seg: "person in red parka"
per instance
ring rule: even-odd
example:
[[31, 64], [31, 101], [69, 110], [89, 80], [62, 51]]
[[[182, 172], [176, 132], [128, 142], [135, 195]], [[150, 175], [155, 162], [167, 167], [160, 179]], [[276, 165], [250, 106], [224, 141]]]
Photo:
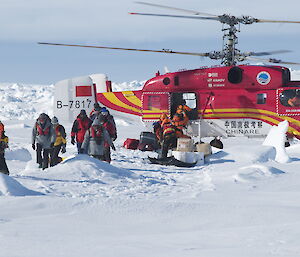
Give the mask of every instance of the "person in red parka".
[[86, 131], [91, 127], [92, 121], [92, 120], [88, 118], [85, 110], [83, 109], [77, 117], [73, 124], [71, 132], [71, 144], [75, 145], [75, 138], [76, 136], [76, 140], [78, 153], [84, 153], [81, 148], [81, 146], [84, 140], [84, 136]]
[[98, 102], [97, 101], [94, 105], [94, 108], [90, 113], [89, 117], [93, 122], [95, 118], [100, 114], [101, 110], [101, 108]]

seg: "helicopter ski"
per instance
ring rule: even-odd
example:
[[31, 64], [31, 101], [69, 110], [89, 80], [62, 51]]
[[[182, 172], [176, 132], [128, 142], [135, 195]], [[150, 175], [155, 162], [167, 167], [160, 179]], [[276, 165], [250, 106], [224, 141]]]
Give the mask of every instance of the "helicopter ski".
[[[141, 90], [131, 91], [113, 92], [110, 83], [106, 78], [99, 84], [93, 80], [89, 85], [97, 102], [115, 112], [125, 114], [141, 119], [150, 129], [153, 122], [157, 121], [163, 112], [173, 117], [179, 104], [186, 104], [191, 110], [188, 115], [190, 122], [186, 132], [189, 135], [203, 137], [219, 137], [238, 136], [259, 137], [266, 136], [271, 126], [276, 125], [285, 120], [289, 122], [287, 136], [291, 138], [295, 137], [300, 139], [300, 81], [292, 81], [290, 70], [280, 64], [292, 65], [299, 65], [300, 63], [290, 62], [272, 58], [260, 59], [264, 56], [288, 52], [287, 50], [256, 52], [242, 52], [237, 48], [238, 40], [237, 34], [240, 30], [240, 25], [249, 25], [255, 23], [291, 23], [300, 24], [300, 21], [294, 21], [259, 19], [249, 16], [216, 15], [162, 5], [144, 2], [136, 2], [145, 5], [188, 13], [190, 15], [181, 15], [146, 13], [130, 13], [131, 15], [154, 16], [169, 18], [195, 19], [220, 22], [223, 26], [223, 46], [221, 51], [214, 51], [203, 53], [173, 51], [168, 49], [156, 50], [87, 45], [52, 43], [39, 42], [39, 44], [50, 45], [120, 50], [201, 56], [221, 61], [221, 66], [202, 67], [191, 70], [184, 70], [162, 74], [157, 72], [155, 76], [147, 81]], [[254, 65], [240, 64], [242, 61], [258, 60], [273, 63], [273, 65]], [[83, 96], [72, 95], [80, 102]], [[66, 105], [67, 109], [77, 108], [74, 104], [72, 107]], [[78, 108], [83, 108], [79, 103]]]

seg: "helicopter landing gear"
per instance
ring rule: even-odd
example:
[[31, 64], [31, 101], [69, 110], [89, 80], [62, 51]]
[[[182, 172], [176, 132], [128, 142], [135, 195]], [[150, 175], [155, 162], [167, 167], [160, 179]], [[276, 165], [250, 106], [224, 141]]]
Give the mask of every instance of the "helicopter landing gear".
[[219, 149], [223, 149], [223, 145], [222, 141], [218, 138], [214, 138], [210, 143], [210, 145]]

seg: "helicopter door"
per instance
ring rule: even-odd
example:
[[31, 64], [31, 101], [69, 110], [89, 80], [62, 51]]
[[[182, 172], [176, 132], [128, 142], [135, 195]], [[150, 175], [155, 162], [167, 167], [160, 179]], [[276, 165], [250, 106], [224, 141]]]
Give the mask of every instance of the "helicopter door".
[[291, 116], [300, 115], [300, 89], [290, 88], [282, 88], [277, 90], [277, 113], [280, 115]]
[[175, 114], [177, 109], [179, 105], [185, 105], [191, 108], [192, 110], [187, 113], [188, 116], [190, 120], [196, 120], [198, 117], [198, 113], [197, 104], [199, 104], [197, 100], [197, 94], [193, 92], [182, 92], [180, 93], [172, 93], [171, 98], [171, 118]]
[[170, 101], [170, 94], [167, 92], [146, 92], [142, 94], [142, 109], [143, 107], [142, 114], [142, 120], [145, 121], [154, 121], [158, 120], [161, 114], [165, 113], [169, 115], [170, 109], [169, 111]]

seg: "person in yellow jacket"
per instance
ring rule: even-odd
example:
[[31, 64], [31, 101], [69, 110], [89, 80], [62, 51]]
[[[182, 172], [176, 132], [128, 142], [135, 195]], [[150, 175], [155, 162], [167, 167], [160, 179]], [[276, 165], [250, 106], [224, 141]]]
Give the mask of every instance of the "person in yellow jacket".
[[0, 172], [5, 174], [8, 175], [9, 175], [9, 171], [6, 163], [5, 156], [5, 149], [8, 148], [8, 138], [5, 134], [5, 132], [6, 131], [2, 130], [0, 136]]
[[66, 151], [66, 135], [65, 128], [60, 124], [59, 123], [57, 117], [54, 116], [51, 120], [56, 136], [56, 140], [50, 154], [51, 157], [50, 166], [54, 166], [61, 162], [61, 158], [58, 155], [60, 151], [63, 153], [67, 152]]

